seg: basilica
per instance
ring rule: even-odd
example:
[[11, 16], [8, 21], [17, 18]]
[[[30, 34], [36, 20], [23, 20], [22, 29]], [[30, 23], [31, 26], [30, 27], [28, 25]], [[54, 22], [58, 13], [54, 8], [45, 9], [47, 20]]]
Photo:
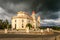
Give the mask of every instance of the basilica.
[[29, 13], [23, 11], [19, 11], [18, 13], [17, 11], [17, 15], [12, 17], [11, 21], [12, 25], [12, 29], [26, 29], [26, 26], [29, 22], [31, 24], [34, 29], [35, 29], [39, 26], [40, 28], [40, 16], [36, 17], [36, 15], [35, 11], [32, 11], [31, 15], [29, 15]]

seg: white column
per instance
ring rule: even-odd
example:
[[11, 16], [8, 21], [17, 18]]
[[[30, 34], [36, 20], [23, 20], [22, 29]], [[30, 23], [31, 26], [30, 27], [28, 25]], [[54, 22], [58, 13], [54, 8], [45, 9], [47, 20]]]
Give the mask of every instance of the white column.
[[6, 28], [4, 31], [6, 34], [8, 32]]
[[29, 33], [29, 27], [26, 27], [26, 33]]

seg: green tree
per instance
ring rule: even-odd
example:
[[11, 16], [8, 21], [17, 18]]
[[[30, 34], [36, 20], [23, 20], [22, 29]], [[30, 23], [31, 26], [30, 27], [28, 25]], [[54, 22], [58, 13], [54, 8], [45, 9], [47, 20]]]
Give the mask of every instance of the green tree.
[[8, 29], [10, 24], [9, 23], [7, 19], [3, 22], [3, 26], [5, 30], [5, 28]]
[[11, 28], [11, 25], [6, 18], [6, 20], [1, 20], [0, 18], [0, 29], [4, 29], [7, 28], [7, 29]]
[[27, 27], [29, 27], [29, 29], [33, 27], [32, 26], [29, 22], [26, 26]]
[[8, 20], [5, 20], [5, 25], [7, 26], [5, 26], [8, 30], [9, 24]]
[[56, 26], [53, 26], [52, 29], [56, 30], [60, 30], [60, 27]]
[[11, 24], [9, 24], [8, 27], [8, 29], [11, 29]]
[[0, 29], [3, 29], [2, 24], [3, 26], [3, 20], [0, 19]]

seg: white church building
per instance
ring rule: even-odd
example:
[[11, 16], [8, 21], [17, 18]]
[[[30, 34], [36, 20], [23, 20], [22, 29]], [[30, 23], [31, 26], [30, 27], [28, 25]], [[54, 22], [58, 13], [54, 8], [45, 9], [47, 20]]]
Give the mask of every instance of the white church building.
[[26, 29], [26, 26], [29, 22], [32, 26], [33, 27], [36, 29], [39, 25], [40, 27], [40, 17], [39, 15], [36, 19], [36, 15], [34, 11], [33, 10], [32, 15], [29, 15], [29, 13], [21, 11], [17, 12], [17, 15], [12, 17], [11, 24], [12, 22], [12, 29]]

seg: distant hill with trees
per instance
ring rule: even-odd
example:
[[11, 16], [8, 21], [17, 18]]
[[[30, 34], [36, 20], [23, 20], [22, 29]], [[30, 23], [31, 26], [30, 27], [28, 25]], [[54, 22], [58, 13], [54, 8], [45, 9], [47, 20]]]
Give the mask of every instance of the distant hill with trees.
[[38, 28], [42, 29], [51, 28], [51, 29], [56, 30], [60, 30], [60, 26], [42, 26]]

